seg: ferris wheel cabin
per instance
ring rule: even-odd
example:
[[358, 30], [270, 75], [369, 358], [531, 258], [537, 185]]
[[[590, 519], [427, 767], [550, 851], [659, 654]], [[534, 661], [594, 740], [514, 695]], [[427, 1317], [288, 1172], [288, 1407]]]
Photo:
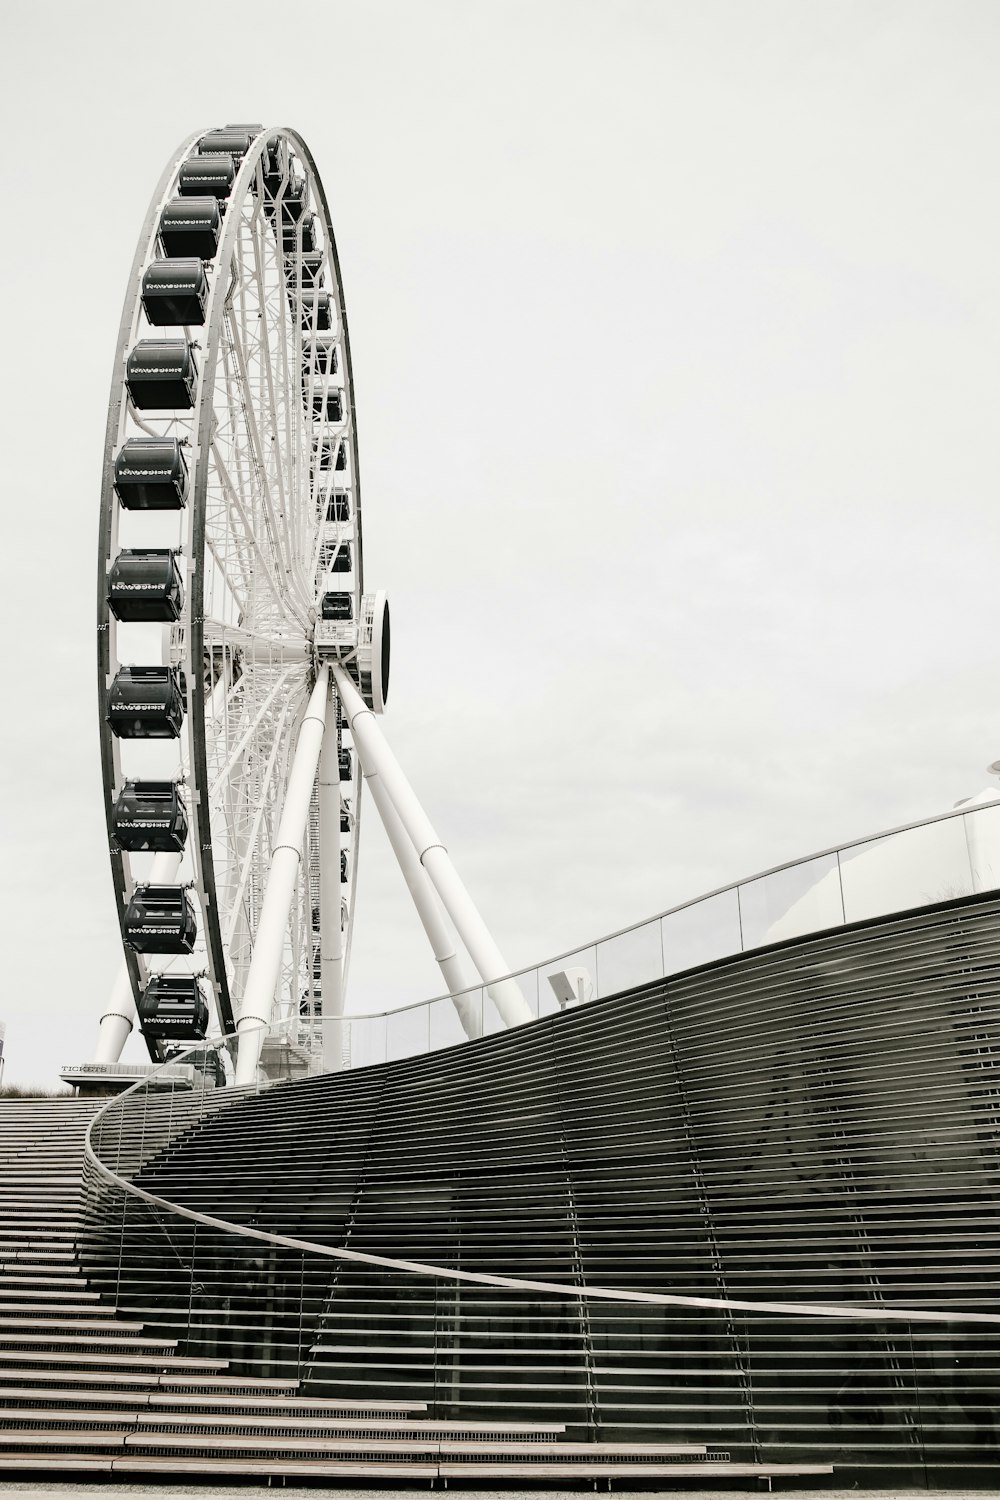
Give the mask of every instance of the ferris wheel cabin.
[[112, 832], [117, 845], [123, 850], [179, 853], [184, 849], [188, 831], [187, 809], [176, 781], [126, 781], [116, 799], [112, 814]]
[[139, 1018], [146, 1036], [154, 1040], [197, 1042], [206, 1035], [209, 1017], [208, 1008], [202, 988], [196, 977], [164, 974], [152, 977], [141, 996], [138, 1009]]
[[154, 666], [130, 666], [119, 669], [110, 688], [107, 721], [114, 735], [123, 739], [178, 738], [185, 712], [186, 685], [179, 668]]
[[197, 935], [197, 919], [192, 903], [184, 886], [141, 884], [136, 887], [126, 911], [124, 927], [126, 940], [136, 953], [180, 954], [192, 952]]
[[159, 548], [142, 550], [126, 549], [118, 554], [108, 575], [108, 605], [118, 621], [147, 621], [174, 622], [180, 618], [183, 604], [183, 585], [176, 553], [172, 548]]
[[174, 510], [182, 508], [186, 503], [188, 476], [182, 445], [178, 439], [129, 438], [120, 449], [114, 463], [114, 489], [123, 510]]
[[143, 309], [149, 322], [157, 326], [204, 325], [210, 283], [201, 259], [170, 259], [154, 261], [144, 273], [141, 293]]

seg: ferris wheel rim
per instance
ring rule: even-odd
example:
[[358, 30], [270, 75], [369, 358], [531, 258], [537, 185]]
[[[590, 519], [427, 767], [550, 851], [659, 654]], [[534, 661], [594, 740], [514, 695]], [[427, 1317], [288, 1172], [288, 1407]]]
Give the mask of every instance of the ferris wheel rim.
[[[354, 593], [360, 602], [363, 585], [360, 493], [353, 374], [339, 261], [327, 196], [311, 153], [299, 134], [285, 127], [270, 127], [255, 133], [234, 177], [216, 256], [204, 322], [204, 349], [196, 401], [191, 416], [191, 442], [194, 460], [190, 476], [186, 555], [190, 561], [184, 659], [187, 667], [188, 733], [190, 737], [189, 798], [193, 860], [199, 889], [202, 923], [220, 1031], [229, 1031], [235, 1022], [227, 972], [227, 937], [223, 933], [216, 867], [216, 835], [210, 795], [208, 711], [202, 666], [206, 652], [206, 527], [209, 468], [223, 327], [227, 311], [227, 281], [235, 264], [244, 204], [273, 140], [288, 142], [305, 171], [314, 211], [318, 213], [337, 302], [347, 420], [343, 438], [349, 444], [355, 567]], [[181, 168], [205, 133], [194, 133], [175, 154], [162, 174], [145, 219], [133, 261], [120, 325], [106, 435], [99, 557], [99, 682], [102, 705], [106, 707], [111, 669], [109, 642], [110, 613], [106, 597], [108, 571], [112, 558], [115, 497], [113, 482], [114, 455], [129, 408], [124, 376], [125, 353], [136, 332], [142, 273], [156, 249], [160, 213]], [[124, 913], [129, 881], [120, 849], [116, 849], [112, 813], [116, 786], [122, 779], [116, 740], [104, 725], [101, 737], [107, 823], [123, 948], [136, 1003], [140, 998], [142, 975], [126, 937]], [[355, 759], [349, 841], [350, 858], [344, 956], [346, 974], [356, 903], [361, 774]], [[306, 654], [296, 662], [302, 670], [298, 698], [287, 705], [283, 727], [291, 737], [304, 710], [311, 665]], [[275, 251], [282, 293], [288, 301], [280, 210]]]

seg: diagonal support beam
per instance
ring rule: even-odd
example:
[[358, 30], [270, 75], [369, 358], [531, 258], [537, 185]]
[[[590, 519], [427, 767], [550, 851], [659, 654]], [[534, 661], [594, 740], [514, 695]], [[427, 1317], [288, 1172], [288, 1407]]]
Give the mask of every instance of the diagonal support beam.
[[367, 762], [359, 748], [358, 752], [365, 781], [376, 807], [447, 988], [453, 999], [464, 1030], [470, 1040], [482, 1035], [482, 1018], [472, 996], [466, 993], [470, 989], [451, 933], [443, 915], [431, 881], [422, 864], [380, 776]]
[[520, 1025], [534, 1018], [518, 986], [508, 975], [510, 971], [442, 843], [421, 806], [378, 725], [373, 711], [368, 708], [344, 668], [333, 662], [332, 671], [361, 761], [381, 778], [384, 793], [392, 803], [422, 866], [427, 874], [506, 1026]]

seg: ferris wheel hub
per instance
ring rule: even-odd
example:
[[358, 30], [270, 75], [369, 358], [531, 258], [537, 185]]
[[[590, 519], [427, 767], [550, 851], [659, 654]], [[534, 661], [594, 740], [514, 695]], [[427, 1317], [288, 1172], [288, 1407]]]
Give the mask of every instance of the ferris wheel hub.
[[359, 689], [368, 707], [380, 715], [384, 710], [388, 693], [390, 658], [390, 611], [385, 591], [378, 591], [361, 597], [360, 620], [331, 618], [335, 609], [346, 609], [351, 602], [351, 595], [334, 593], [323, 595], [323, 610], [314, 627], [314, 646], [317, 662], [336, 661], [345, 668]]

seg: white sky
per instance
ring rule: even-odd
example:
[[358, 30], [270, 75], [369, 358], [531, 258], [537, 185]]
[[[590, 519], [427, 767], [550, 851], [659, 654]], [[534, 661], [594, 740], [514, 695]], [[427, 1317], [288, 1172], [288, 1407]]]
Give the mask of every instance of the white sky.
[[[6, 530], [0, 896], [8, 1080], [55, 1082], [58, 1063], [85, 1060], [119, 956], [100, 795], [94, 638], [95, 554], [105, 410], [121, 302], [145, 206], [168, 154], [190, 131], [242, 118], [296, 126], [310, 143], [330, 195], [345, 284], [357, 383], [367, 582], [389, 589], [396, 649], [386, 730], [512, 966], [534, 961], [785, 858], [940, 810], [981, 787], [1000, 746], [997, 697], [997, 410], [1000, 399], [1000, 5], [980, 0], [366, 0], [292, 12], [270, 3], [151, 6], [61, 2], [7, 7], [0, 93], [9, 216], [3, 240], [5, 355], [0, 372]], [[439, 980], [370, 805], [366, 818], [351, 1007], [371, 1010], [438, 992]]]

